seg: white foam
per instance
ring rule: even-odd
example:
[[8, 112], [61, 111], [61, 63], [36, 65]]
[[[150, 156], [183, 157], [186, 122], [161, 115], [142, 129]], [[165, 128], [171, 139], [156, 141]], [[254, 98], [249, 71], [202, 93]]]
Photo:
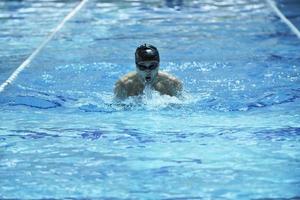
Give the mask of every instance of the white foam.
[[63, 19], [62, 21], [48, 36], [38, 47], [19, 67], [11, 74], [9, 78], [0, 85], [0, 93], [3, 92], [6, 87], [14, 81], [17, 77], [32, 61], [46, 45], [55, 35], [58, 32], [62, 29], [66, 22], [72, 18], [83, 6], [88, 0], [83, 0]]
[[148, 92], [145, 87], [144, 93], [139, 100], [146, 109], [151, 110], [157, 110], [165, 108], [170, 106], [179, 105], [181, 106], [188, 105], [195, 103], [204, 99], [207, 98], [207, 94], [202, 94], [192, 95], [185, 91], [183, 91], [182, 95], [179, 97], [171, 96], [167, 95], [163, 95], [156, 91], [150, 88], [149, 88]]
[[300, 40], [300, 31], [291, 23], [279, 9], [276, 5], [276, 3], [274, 1], [270, 0], [266, 0], [267, 2], [273, 10], [277, 15], [277, 16], [281, 18], [281, 19], [291, 30]]

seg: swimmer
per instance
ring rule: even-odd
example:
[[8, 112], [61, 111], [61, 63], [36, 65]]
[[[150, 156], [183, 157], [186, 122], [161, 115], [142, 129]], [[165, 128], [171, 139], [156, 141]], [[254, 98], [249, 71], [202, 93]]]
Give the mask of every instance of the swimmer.
[[156, 47], [148, 44], [140, 45], [136, 50], [135, 54], [136, 72], [131, 72], [125, 75], [119, 80], [116, 82], [114, 90], [115, 97], [122, 100], [128, 97], [141, 95], [147, 86], [159, 92], [161, 95], [178, 96], [182, 93], [182, 84], [179, 80], [167, 73], [159, 71], [159, 64], [160, 60], [159, 53]]

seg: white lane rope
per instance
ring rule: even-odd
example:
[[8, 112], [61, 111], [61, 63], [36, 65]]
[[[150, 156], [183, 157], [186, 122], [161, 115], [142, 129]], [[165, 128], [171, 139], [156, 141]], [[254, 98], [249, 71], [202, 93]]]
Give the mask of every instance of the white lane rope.
[[84, 5], [88, 0], [83, 0], [63, 19], [61, 22], [48, 36], [38, 47], [19, 67], [11, 74], [9, 78], [0, 85], [0, 93], [3, 92], [6, 87], [14, 81], [17, 77], [32, 61], [46, 45], [55, 35], [58, 32], [62, 29], [66, 22], [72, 18]]
[[295, 27], [292, 22], [285, 17], [285, 16], [276, 5], [276, 3], [272, 0], [266, 0], [267, 2], [273, 10], [277, 15], [291, 30], [300, 40], [300, 31]]

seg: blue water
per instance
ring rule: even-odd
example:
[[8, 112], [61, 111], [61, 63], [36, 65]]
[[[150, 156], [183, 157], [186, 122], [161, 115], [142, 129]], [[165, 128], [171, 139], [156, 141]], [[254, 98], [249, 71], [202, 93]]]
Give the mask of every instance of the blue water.
[[[100, 1], [90, 0], [75, 17], [67, 24], [18, 77], [0, 96], [0, 198], [5, 199], [258, 199], [273, 198], [296, 199], [300, 197], [300, 58], [300, 41], [274, 13], [265, 1], [256, 0], [216, 1], [203, 0], [195, 1]], [[0, 2], [0, 46], [0, 74], [1, 84], [24, 61], [78, 2], [52, 1], [6, 1]], [[113, 85], [120, 76], [134, 69], [134, 53], [136, 46], [146, 42], [157, 46], [161, 55], [161, 69], [177, 76], [184, 83], [184, 94], [182, 99], [160, 95], [153, 91], [139, 98], [131, 98], [119, 105], [113, 103]]]

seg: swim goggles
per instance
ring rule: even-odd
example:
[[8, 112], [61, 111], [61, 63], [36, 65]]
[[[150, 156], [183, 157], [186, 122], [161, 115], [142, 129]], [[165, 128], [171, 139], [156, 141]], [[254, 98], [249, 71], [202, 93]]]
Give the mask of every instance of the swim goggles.
[[156, 69], [159, 65], [160, 64], [156, 61], [154, 61], [148, 66], [147, 66], [141, 63], [142, 64], [137, 63], [137, 67], [142, 71], [144, 71], [148, 69], [148, 70], [152, 70]]

